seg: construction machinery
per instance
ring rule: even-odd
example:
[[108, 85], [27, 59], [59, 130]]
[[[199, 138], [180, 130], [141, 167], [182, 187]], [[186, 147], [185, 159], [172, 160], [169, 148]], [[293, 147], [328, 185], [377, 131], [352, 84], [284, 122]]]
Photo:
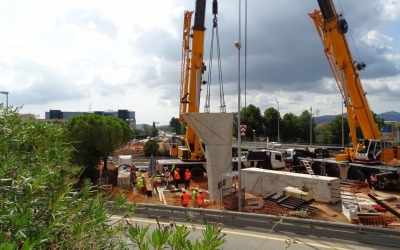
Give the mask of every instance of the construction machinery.
[[[377, 163], [390, 161], [398, 155], [400, 156], [400, 148], [389, 145], [382, 137], [378, 127], [374, 120], [373, 116], [366, 97], [366, 93], [363, 89], [359, 75], [359, 71], [364, 70], [367, 65], [363, 62], [356, 62], [353, 58], [345, 35], [348, 30], [348, 25], [342, 13], [336, 13], [332, 0], [318, 0], [320, 9], [308, 14], [313, 20], [324, 47], [324, 51], [334, 76], [343, 99], [347, 111], [351, 137], [352, 147], [346, 147], [344, 154], [337, 155], [337, 160], [349, 160], [353, 162], [366, 163]], [[358, 126], [361, 130], [364, 138], [360, 141], [357, 137], [356, 129]]]
[[[356, 62], [353, 58], [345, 35], [349, 29], [348, 24], [342, 13], [337, 13], [332, 0], [318, 0], [320, 10], [316, 10], [309, 14], [313, 21], [323, 44], [324, 51], [343, 99], [347, 111], [350, 129], [350, 134], [352, 145], [345, 148], [344, 153], [336, 155], [334, 159], [312, 159], [306, 158], [311, 164], [314, 173], [347, 179], [351, 179], [363, 181], [374, 172], [378, 177], [378, 183], [381, 188], [391, 185], [400, 186], [399, 180], [400, 168], [394, 164], [385, 164], [400, 156], [400, 147], [389, 143], [383, 140], [377, 125], [374, 120], [364, 91], [360, 80], [359, 71], [364, 70], [367, 65], [363, 62]], [[357, 127], [361, 128], [363, 139], [358, 141], [356, 130]]]
[[[205, 25], [206, 0], [196, 0], [195, 5], [195, 11], [184, 11], [182, 55], [180, 91], [180, 97], [179, 120], [181, 123], [185, 123], [182, 113], [199, 112], [200, 101], [201, 85], [204, 84], [202, 77], [206, 69], [206, 67], [203, 61], [204, 49]], [[186, 129], [186, 135], [181, 145], [175, 145], [173, 154], [177, 155], [180, 160], [185, 161], [205, 161], [204, 153], [199, 136], [194, 131], [188, 123]], [[194, 23], [193, 27], [191, 26], [193, 13], [194, 15]]]

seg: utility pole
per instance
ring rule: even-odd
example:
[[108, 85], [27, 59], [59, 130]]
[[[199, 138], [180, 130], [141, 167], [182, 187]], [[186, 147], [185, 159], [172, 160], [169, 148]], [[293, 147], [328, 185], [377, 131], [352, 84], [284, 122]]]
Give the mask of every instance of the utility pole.
[[156, 159], [158, 156], [158, 145], [159, 147], [158, 140], [159, 133], [158, 130], [158, 126], [159, 122], [154, 122], [155, 126], [156, 126], [157, 134], [157, 142], [156, 155]]
[[280, 121], [280, 115], [279, 106], [279, 102], [277, 102], [278, 106], [278, 133], [277, 139], [278, 137], [277, 141], [279, 144], [280, 140], [280, 136], [279, 135], [280, 131], [279, 130], [280, 130], [280, 126], [279, 121], [280, 123], [279, 119]]
[[311, 105], [310, 112], [310, 148], [312, 145], [312, 107]]

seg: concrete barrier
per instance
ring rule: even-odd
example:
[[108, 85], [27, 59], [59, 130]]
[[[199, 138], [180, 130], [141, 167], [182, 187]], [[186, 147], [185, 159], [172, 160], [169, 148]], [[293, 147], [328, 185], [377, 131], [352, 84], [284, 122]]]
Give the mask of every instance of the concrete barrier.
[[335, 203], [341, 201], [340, 188], [340, 183], [338, 178], [329, 177], [312, 175], [287, 172], [279, 171], [267, 170], [256, 168], [248, 168], [243, 170], [242, 171], [242, 179], [246, 192], [255, 195], [261, 195], [272, 194], [276, 192], [281, 194], [283, 193], [283, 189], [289, 186], [294, 187], [300, 187], [305, 184], [313, 193], [313, 197], [316, 201], [330, 203]]

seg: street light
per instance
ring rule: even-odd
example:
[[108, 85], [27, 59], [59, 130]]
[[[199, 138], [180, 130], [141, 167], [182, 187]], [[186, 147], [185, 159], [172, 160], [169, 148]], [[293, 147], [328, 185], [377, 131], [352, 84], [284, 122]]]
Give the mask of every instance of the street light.
[[3, 94], [7, 95], [6, 96], [6, 107], [8, 107], [8, 96], [9, 92], [5, 91], [1, 91], [0, 93]]
[[280, 139], [280, 135], [279, 137], [280, 132], [279, 129], [280, 131], [280, 126], [279, 122], [280, 118], [279, 106], [279, 102], [277, 102], [278, 106], [278, 140], [277, 140], [279, 144]]
[[240, 116], [240, 50], [242, 46], [242, 44], [238, 41], [237, 40], [234, 44], [235, 46], [238, 50], [238, 116], [237, 120], [238, 146], [238, 190], [239, 188], [238, 197], [238, 211], [241, 212], [242, 210], [242, 194], [241, 173], [241, 134], [240, 127], [241, 123]]
[[253, 128], [253, 141], [255, 145], [255, 130]]

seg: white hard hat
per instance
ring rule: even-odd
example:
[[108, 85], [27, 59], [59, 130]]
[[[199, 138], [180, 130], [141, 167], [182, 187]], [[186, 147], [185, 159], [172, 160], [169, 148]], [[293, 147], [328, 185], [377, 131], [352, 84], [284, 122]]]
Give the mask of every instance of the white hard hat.
[[182, 192], [186, 192], [186, 189], [182, 189]]

